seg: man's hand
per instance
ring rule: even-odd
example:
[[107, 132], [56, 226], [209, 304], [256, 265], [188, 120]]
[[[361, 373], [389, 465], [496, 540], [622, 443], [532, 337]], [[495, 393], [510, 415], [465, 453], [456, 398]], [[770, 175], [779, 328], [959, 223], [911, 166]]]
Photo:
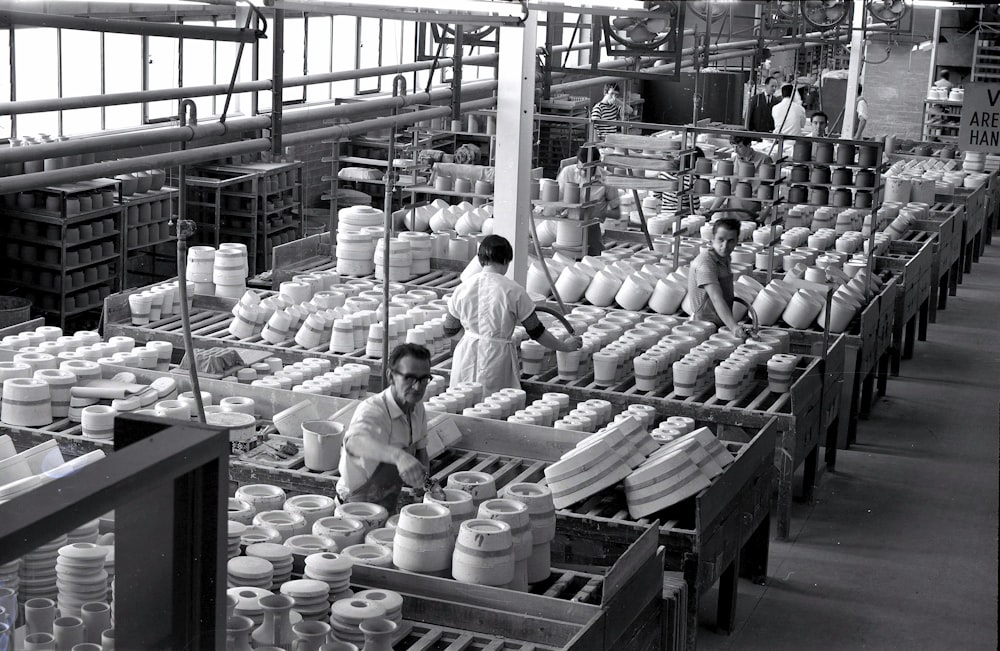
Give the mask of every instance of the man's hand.
[[412, 487], [422, 487], [425, 475], [425, 466], [413, 456], [404, 451], [400, 450], [395, 463], [401, 479], [408, 485]]
[[557, 350], [564, 352], [572, 352], [578, 350], [582, 347], [582, 340], [576, 336], [570, 336], [560, 342], [560, 346]]

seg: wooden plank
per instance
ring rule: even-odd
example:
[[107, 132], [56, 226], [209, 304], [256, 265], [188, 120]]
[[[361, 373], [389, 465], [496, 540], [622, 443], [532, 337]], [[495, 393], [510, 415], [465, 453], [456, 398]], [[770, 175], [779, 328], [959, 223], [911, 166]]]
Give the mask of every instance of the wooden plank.
[[607, 167], [627, 167], [635, 169], [672, 172], [678, 174], [678, 162], [676, 158], [669, 158], [635, 155], [605, 154], [600, 161]]
[[[512, 591], [502, 588], [464, 583], [449, 579], [366, 565], [355, 565], [352, 575], [352, 583], [419, 595], [424, 600], [431, 599], [509, 615], [513, 621], [519, 616], [545, 619], [560, 624], [564, 632], [575, 626], [587, 625], [602, 610], [599, 606], [549, 598], [536, 594]], [[552, 642], [540, 637], [524, 637], [520, 635], [509, 635], [514, 638], [546, 644]], [[490, 629], [470, 628], [482, 632], [491, 633]], [[406, 613], [404, 599], [404, 617], [411, 619]], [[447, 621], [464, 621], [461, 619], [452, 619]]]

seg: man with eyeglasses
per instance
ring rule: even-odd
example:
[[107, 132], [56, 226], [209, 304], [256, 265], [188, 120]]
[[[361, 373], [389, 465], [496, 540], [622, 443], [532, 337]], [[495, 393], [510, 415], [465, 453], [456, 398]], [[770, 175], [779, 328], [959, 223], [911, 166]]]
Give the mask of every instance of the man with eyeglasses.
[[423, 346], [407, 343], [395, 347], [391, 352], [387, 363], [388, 388], [362, 402], [358, 407], [345, 433], [339, 465], [340, 478], [337, 485], [337, 492], [341, 502], [368, 502], [380, 504], [392, 514], [396, 511], [399, 497], [404, 483], [413, 487], [422, 487], [429, 470], [429, 459], [427, 453], [427, 418], [422, 401], [427, 384], [431, 377], [430, 351]]

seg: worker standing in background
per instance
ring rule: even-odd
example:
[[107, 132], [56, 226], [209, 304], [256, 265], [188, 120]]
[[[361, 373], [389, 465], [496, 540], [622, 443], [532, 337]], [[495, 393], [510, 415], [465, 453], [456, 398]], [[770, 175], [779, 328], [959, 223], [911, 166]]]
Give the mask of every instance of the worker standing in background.
[[[560, 197], [564, 192], [565, 186], [570, 185], [580, 186], [580, 201], [594, 203], [580, 214], [582, 221], [595, 220], [600, 222], [587, 227], [587, 248], [586, 255], [600, 255], [603, 249], [601, 223], [606, 215], [612, 212], [616, 213], [619, 207], [618, 192], [615, 188], [608, 192], [603, 183], [604, 168], [600, 166], [593, 167], [593, 179], [585, 171], [585, 165], [601, 161], [601, 155], [599, 149], [593, 146], [581, 146], [578, 150], [576, 163], [562, 168], [556, 178], [560, 188]], [[588, 188], [583, 185], [593, 181]]]
[[950, 78], [951, 76], [950, 70], [944, 69], [939, 73], [939, 78], [932, 84], [936, 87], [943, 88], [950, 90], [954, 87], [954, 82], [953, 84]]
[[818, 111], [810, 117], [811, 132], [810, 136], [817, 137], [828, 137], [828, 116], [823, 111]]
[[869, 117], [869, 112], [867, 100], [862, 95], [863, 88], [861, 84], [857, 85], [857, 98], [855, 108], [856, 118], [853, 139], [858, 140], [862, 139], [863, 134]]
[[772, 110], [779, 100], [776, 94], [778, 87], [778, 82], [775, 77], [769, 76], [765, 80], [761, 90], [751, 100], [748, 115], [748, 130], [767, 133], [773, 132], [774, 126], [772, 115]]
[[339, 465], [338, 496], [342, 502], [369, 502], [382, 505], [390, 514], [395, 513], [403, 484], [418, 488], [423, 486], [429, 471], [429, 460], [426, 448], [427, 422], [423, 399], [427, 384], [431, 379], [430, 352], [423, 346], [408, 343], [397, 346], [390, 354], [386, 368], [390, 387], [361, 402], [345, 432]]
[[784, 84], [781, 89], [782, 100], [772, 108], [772, 116], [774, 127], [773, 132], [785, 135], [801, 135], [806, 122], [806, 115], [805, 110], [801, 103], [794, 100], [794, 87], [790, 84]]
[[463, 282], [448, 299], [448, 312], [443, 329], [448, 336], [453, 336], [464, 328], [465, 332], [454, 353], [451, 371], [450, 386], [455, 386], [464, 382], [476, 382], [483, 385], [485, 396], [505, 388], [519, 388], [519, 371], [515, 346], [511, 338], [517, 324], [523, 325], [530, 337], [549, 349], [566, 352], [578, 350], [581, 346], [581, 339], [572, 335], [561, 341], [547, 331], [535, 312], [535, 305], [523, 287], [505, 275], [513, 258], [513, 249], [506, 239], [498, 235], [488, 235], [481, 243], [478, 253], [482, 271]]
[[622, 99], [620, 86], [614, 82], [604, 84], [604, 94], [601, 100], [592, 107], [590, 118], [593, 125], [594, 140], [604, 140], [608, 134], [619, 133], [621, 129], [617, 125], [601, 124], [596, 122], [600, 120], [606, 120], [623, 121], [634, 112]]

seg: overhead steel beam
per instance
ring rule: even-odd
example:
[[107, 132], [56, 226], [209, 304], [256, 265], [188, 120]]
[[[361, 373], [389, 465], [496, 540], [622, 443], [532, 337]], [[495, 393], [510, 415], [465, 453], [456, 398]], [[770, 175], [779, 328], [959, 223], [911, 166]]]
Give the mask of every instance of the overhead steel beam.
[[456, 11], [455, 0], [398, 0], [394, 2], [384, 1], [350, 0], [345, 2], [340, 0], [264, 0], [265, 7], [317, 14], [324, 14], [407, 20], [441, 24], [518, 25], [523, 21], [523, 5], [518, 2], [494, 2], [486, 0], [464, 0], [461, 11]]
[[251, 29], [214, 27], [132, 20], [96, 18], [34, 13], [18, 11], [0, 10], [0, 28], [39, 27], [62, 28], [89, 31], [218, 41], [252, 43], [264, 36]]

